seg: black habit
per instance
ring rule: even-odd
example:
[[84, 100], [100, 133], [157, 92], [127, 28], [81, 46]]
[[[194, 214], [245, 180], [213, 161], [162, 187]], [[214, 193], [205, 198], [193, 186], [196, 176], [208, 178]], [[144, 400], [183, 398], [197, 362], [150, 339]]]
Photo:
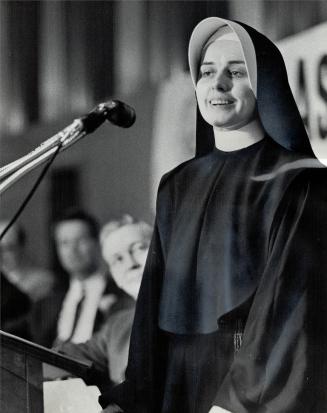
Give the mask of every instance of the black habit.
[[[203, 145], [198, 157], [184, 163], [163, 177], [158, 191], [156, 223], [137, 304], [125, 382], [99, 397], [103, 406], [115, 402], [127, 413], [207, 413], [214, 404], [235, 413], [322, 413], [327, 411], [326, 336], [327, 223], [327, 171], [313, 156], [307, 136], [288, 85], [286, 71], [280, 54], [270, 40], [243, 24], [254, 44], [257, 58], [258, 80], [257, 99], [259, 116], [266, 132], [264, 139], [246, 148], [230, 152], [213, 149], [202, 120], [198, 118], [197, 142]], [[312, 159], [312, 168], [306, 168], [304, 159]]]

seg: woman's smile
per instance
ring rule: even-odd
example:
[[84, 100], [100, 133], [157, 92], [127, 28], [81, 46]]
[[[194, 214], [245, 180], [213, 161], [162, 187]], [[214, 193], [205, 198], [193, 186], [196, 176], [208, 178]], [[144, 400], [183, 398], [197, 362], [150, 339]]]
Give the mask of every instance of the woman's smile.
[[210, 106], [217, 107], [223, 107], [230, 106], [234, 104], [234, 100], [225, 98], [212, 98], [208, 100]]

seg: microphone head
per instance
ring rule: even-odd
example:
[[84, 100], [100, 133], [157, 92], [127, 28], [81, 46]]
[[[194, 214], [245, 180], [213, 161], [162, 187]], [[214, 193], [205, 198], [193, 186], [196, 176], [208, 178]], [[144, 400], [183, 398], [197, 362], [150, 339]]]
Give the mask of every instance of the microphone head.
[[136, 115], [134, 109], [125, 103], [118, 100], [112, 100], [104, 104], [104, 107], [107, 109], [106, 118], [108, 120], [112, 123], [120, 127], [127, 128], [131, 127], [134, 123], [136, 119]]

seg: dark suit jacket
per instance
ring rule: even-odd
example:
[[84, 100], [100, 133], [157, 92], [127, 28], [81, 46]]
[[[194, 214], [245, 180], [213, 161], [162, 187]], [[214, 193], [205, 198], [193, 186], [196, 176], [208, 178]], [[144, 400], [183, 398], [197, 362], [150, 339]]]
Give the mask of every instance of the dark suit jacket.
[[[32, 340], [37, 343], [51, 348], [55, 342], [57, 335], [57, 325], [60, 312], [62, 307], [63, 301], [67, 293], [69, 285], [68, 282], [63, 282], [58, 284], [52, 293], [48, 296], [37, 302], [33, 307], [30, 318], [30, 327]], [[127, 296], [121, 289], [119, 289], [112, 279], [108, 277], [108, 282], [105, 290], [104, 295], [111, 294], [115, 294], [117, 297], [117, 303], [109, 309], [109, 313], [120, 308], [121, 301], [118, 299]], [[94, 328], [94, 332], [98, 332], [106, 320], [108, 315], [107, 313], [99, 310], [96, 317]]]
[[62, 344], [55, 349], [72, 357], [88, 361], [93, 362], [93, 372], [88, 383], [97, 385], [100, 389], [113, 383], [116, 384], [122, 381], [125, 376], [125, 370], [127, 365], [130, 337], [135, 310], [135, 301], [131, 299], [125, 301], [126, 308], [113, 312], [101, 329], [91, 339], [84, 343], [76, 344], [68, 342]]
[[1, 271], [0, 278], [1, 306], [0, 314], [1, 318], [0, 328], [9, 333], [28, 339], [30, 338], [27, 320], [31, 306], [30, 300], [26, 294], [20, 290], [8, 280]]

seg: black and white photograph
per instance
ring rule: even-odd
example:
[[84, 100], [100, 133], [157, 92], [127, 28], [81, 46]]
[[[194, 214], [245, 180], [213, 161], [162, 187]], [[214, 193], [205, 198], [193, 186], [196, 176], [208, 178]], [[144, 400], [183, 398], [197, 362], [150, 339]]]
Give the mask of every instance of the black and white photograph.
[[327, 0], [0, 0], [0, 413], [327, 413]]

